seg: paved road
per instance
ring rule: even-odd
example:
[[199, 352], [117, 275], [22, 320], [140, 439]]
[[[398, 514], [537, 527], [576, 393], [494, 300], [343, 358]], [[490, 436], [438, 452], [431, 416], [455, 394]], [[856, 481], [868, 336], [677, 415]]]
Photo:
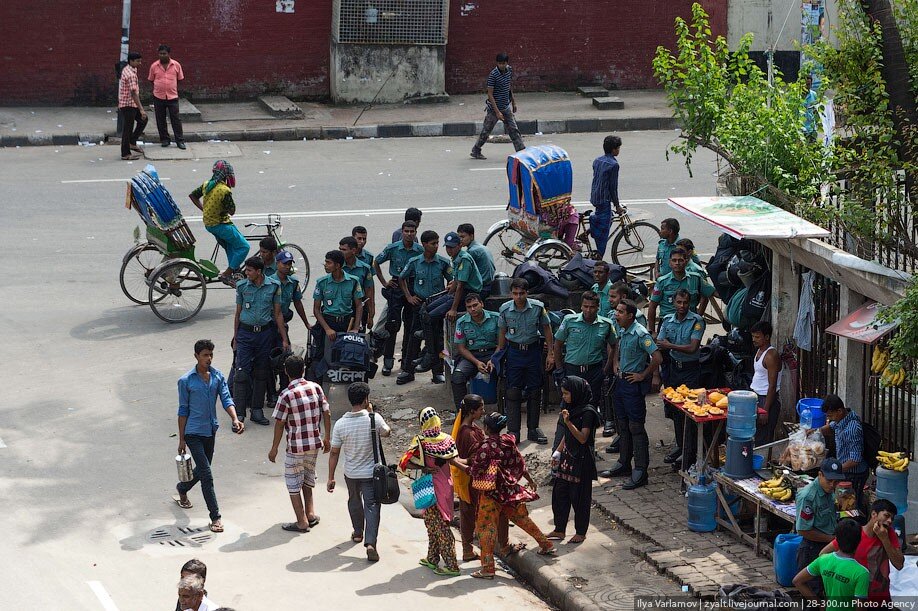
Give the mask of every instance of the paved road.
[[[217, 601], [247, 610], [302, 601], [395, 608], [432, 602], [444, 608], [483, 608], [506, 601], [538, 607], [542, 604], [512, 580], [485, 587], [467, 578], [436, 580], [414, 563], [425, 552], [423, 526], [396, 507], [386, 508], [381, 546], [384, 561], [369, 567], [349, 544], [343, 494], [319, 493], [320, 528], [296, 538], [280, 531], [276, 524], [291, 517], [280, 468], [265, 461], [270, 436], [263, 427], [235, 438], [224, 425], [217, 442], [216, 476], [227, 532], [190, 550], [148, 543], [145, 536], [164, 527], [203, 528], [207, 522], [200, 493], [192, 493], [195, 508], [186, 514], [168, 501], [173, 482], [175, 379], [192, 366], [192, 341], [211, 336], [218, 344], [215, 366], [228, 370], [231, 292], [213, 290], [197, 319], [180, 326], [163, 325], [146, 307], [128, 305], [118, 286], [117, 273], [138, 218], [124, 207], [124, 179], [143, 166], [116, 161], [116, 147], [0, 149], [0, 237], [4, 279], [0, 355], [7, 371], [0, 418], [0, 554], [11, 561], [0, 577], [0, 601], [14, 609], [28, 602], [51, 609], [153, 609], [172, 604], [178, 568], [189, 556], [198, 555], [212, 568], [207, 585]], [[505, 186], [500, 160], [510, 145], [488, 145], [489, 161], [474, 163], [466, 157], [471, 139], [416, 139], [240, 144], [241, 156], [232, 159], [239, 179], [236, 197], [241, 215], [285, 214], [286, 236], [305, 247], [317, 274], [321, 255], [356, 223], [369, 226], [371, 250], [378, 251], [408, 205], [425, 209], [424, 227], [446, 231], [467, 220], [482, 228], [503, 217]], [[701, 154], [692, 180], [678, 161], [666, 162], [662, 152], [675, 133], [624, 133], [622, 195], [641, 215], [657, 221], [672, 212], [662, 201], [671, 194], [701, 195], [713, 193], [713, 161]], [[208, 177], [212, 159], [157, 162], [161, 176], [189, 216], [193, 209], [183, 195]], [[570, 152], [575, 166], [574, 200], [589, 198], [589, 163], [599, 147], [597, 135], [531, 138], [561, 145]], [[683, 234], [695, 238], [701, 252], [711, 252], [716, 234], [689, 220]], [[206, 253], [211, 242], [199, 222], [191, 222]]]

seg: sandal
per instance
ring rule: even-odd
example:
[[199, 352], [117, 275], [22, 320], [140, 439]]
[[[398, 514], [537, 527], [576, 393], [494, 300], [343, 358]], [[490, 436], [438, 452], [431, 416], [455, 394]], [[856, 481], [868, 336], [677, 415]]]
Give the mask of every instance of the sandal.
[[545, 556], [553, 555], [557, 552], [557, 548], [553, 546], [550, 548], [546, 549], [540, 548], [537, 552], [538, 555]]
[[472, 554], [466, 557], [465, 554], [462, 558], [462, 562], [470, 562], [475, 561], [480, 559], [480, 558], [479, 554], [475, 553]]
[[319, 524], [320, 520], [320, 516], [316, 516], [312, 519], [308, 519], [308, 525], [311, 529], [312, 528]]
[[363, 540], [363, 536], [354, 532], [351, 536], [351, 540], [355, 543], [361, 543]]
[[303, 533], [307, 533], [310, 531], [310, 527], [303, 528], [299, 527], [295, 522], [291, 523], [286, 523], [281, 525], [282, 530], [290, 532]]
[[173, 500], [180, 508], [185, 509], [189, 509], [193, 508], [193, 503], [192, 505], [191, 501], [186, 497], [184, 501], [179, 494], [172, 495]]
[[579, 544], [584, 542], [585, 540], [585, 536], [581, 535], [574, 535], [568, 542], [568, 544]]
[[494, 573], [486, 572], [481, 570], [471, 573], [471, 577], [479, 579], [492, 580], [496, 577]]
[[434, 571], [436, 571], [440, 568], [436, 565], [432, 563], [426, 558], [423, 558], [419, 560], [419, 564]]
[[545, 536], [548, 540], [555, 541], [560, 541], [564, 539], [566, 535], [562, 532], [557, 531], [553, 531]]
[[439, 576], [448, 576], [453, 577], [461, 575], [459, 568], [453, 569], [446, 567], [439, 567], [434, 570], [435, 574]]
[[209, 527], [212, 532], [216, 533], [220, 533], [224, 532], [224, 528], [221, 521], [217, 521], [215, 522], [211, 522]]
[[501, 550], [500, 555], [506, 557], [511, 556], [525, 549], [527, 545], [524, 543], [517, 543], [513, 544], [509, 544], [508, 546]]

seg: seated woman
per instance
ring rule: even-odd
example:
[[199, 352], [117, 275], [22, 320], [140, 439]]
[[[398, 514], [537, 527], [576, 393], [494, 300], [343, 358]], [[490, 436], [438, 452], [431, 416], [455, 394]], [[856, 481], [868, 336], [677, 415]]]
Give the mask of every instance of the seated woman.
[[214, 163], [212, 179], [197, 188], [188, 195], [191, 200], [203, 213], [203, 220], [206, 230], [212, 234], [227, 253], [228, 267], [218, 278], [225, 283], [234, 284], [233, 275], [240, 270], [249, 252], [249, 245], [245, 238], [232, 222], [231, 217], [236, 210], [231, 190], [235, 185], [235, 177], [233, 167], [223, 159]]

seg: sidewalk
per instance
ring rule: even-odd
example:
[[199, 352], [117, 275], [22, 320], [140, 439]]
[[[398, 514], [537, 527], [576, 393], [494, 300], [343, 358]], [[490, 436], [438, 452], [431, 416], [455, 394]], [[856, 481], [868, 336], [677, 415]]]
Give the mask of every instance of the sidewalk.
[[[437, 136], [469, 136], [479, 133], [484, 115], [484, 95], [454, 95], [445, 103], [392, 104], [373, 106], [340, 106], [302, 102], [296, 104], [302, 112], [302, 118], [276, 118], [257, 101], [226, 103], [201, 101], [183, 121], [185, 139], [190, 142], [217, 140], [249, 141]], [[518, 123], [522, 134], [673, 129], [675, 123], [663, 92], [658, 90], [641, 91], [615, 91], [610, 94], [624, 101], [624, 109], [601, 110], [594, 107], [590, 98], [572, 92], [518, 93]], [[0, 146], [75, 145], [81, 142], [98, 143], [116, 135], [117, 110], [113, 108], [91, 107], [0, 107]], [[146, 133], [148, 141], [156, 141], [155, 119], [151, 110]], [[493, 134], [503, 134], [503, 125], [499, 124]]]

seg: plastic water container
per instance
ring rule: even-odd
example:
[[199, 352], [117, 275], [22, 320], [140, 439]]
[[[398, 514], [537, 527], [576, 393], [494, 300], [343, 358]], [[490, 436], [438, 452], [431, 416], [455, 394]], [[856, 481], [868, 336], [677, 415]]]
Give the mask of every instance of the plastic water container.
[[485, 404], [493, 404], [497, 403], [497, 375], [490, 375], [486, 376], [479, 372], [476, 376], [471, 379], [469, 385], [469, 392], [472, 394], [479, 394], [483, 399]]
[[700, 483], [690, 486], [687, 493], [688, 505], [688, 528], [695, 532], [711, 532], [716, 530], [717, 524], [715, 518], [717, 505], [715, 488], [715, 484], [706, 484], [704, 478], [700, 478]]
[[726, 444], [726, 459], [723, 471], [724, 475], [733, 479], [745, 479], [753, 476], [755, 472], [753, 468], [753, 439], [739, 439], [732, 437], [728, 437]]
[[805, 398], [799, 400], [796, 408], [799, 418], [801, 427], [808, 428], [818, 428], [826, 425], [826, 416], [822, 409], [823, 400], [818, 398]]
[[755, 392], [738, 390], [728, 393], [727, 433], [730, 437], [741, 439], [751, 439], [755, 436], [756, 428], [757, 406], [758, 397]]
[[799, 546], [802, 540], [802, 536], [798, 534], [786, 533], [788, 534], [779, 534], [774, 541], [773, 554], [773, 562], [776, 580], [781, 586], [788, 587], [793, 586], [793, 578], [797, 574], [798, 570], [796, 557]]
[[890, 501], [896, 506], [898, 514], [902, 514], [906, 512], [908, 508], [908, 469], [900, 472], [877, 466], [876, 471], [876, 498], [884, 498]]

